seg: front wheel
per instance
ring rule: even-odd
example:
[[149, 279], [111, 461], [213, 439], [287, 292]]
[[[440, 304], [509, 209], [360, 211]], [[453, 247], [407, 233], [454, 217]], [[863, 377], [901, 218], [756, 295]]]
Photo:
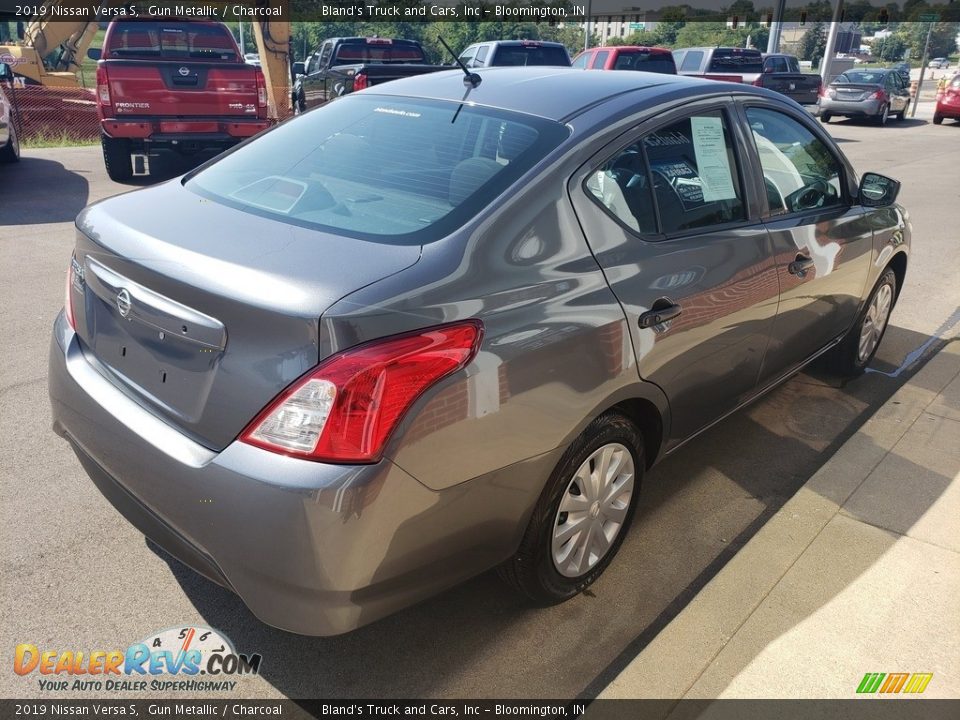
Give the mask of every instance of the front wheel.
[[937, 125], [941, 125], [943, 122], [943, 116], [938, 114], [935, 114], [933, 118], [933, 123]]
[[873, 358], [884, 335], [896, 297], [897, 285], [896, 275], [892, 269], [887, 268], [879, 279], [853, 327], [841, 342], [828, 355], [829, 369], [838, 375], [851, 378], [862, 374]]
[[517, 554], [500, 568], [500, 575], [517, 590], [539, 604], [555, 604], [571, 598], [593, 583], [604, 571], [619, 549], [630, 524], [644, 467], [643, 444], [639, 431], [629, 419], [617, 412], [608, 412], [596, 418], [566, 451], [551, 476], [535, 508]]
[[832, 118], [832, 114], [828, 112], [821, 112], [820, 117], [821, 122], [825, 124], [830, 122], [831, 118]]
[[8, 127], [9, 134], [7, 142], [0, 150], [0, 163], [11, 163], [18, 162], [20, 158], [20, 145], [18, 136], [16, 130], [15, 124], [11, 121]]

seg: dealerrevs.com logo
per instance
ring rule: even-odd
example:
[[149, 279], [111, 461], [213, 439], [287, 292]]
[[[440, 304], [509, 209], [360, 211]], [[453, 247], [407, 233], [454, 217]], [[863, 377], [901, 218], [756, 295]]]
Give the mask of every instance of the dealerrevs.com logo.
[[201, 625], [164, 629], [122, 650], [69, 650], [41, 649], [37, 645], [26, 643], [17, 645], [14, 654], [14, 673], [23, 676], [36, 675], [41, 691], [144, 691], [148, 690], [196, 692], [201, 691], [233, 691], [238, 683], [233, 677], [259, 674], [262, 658], [260, 654], [244, 654], [236, 652], [233, 644], [222, 632]]

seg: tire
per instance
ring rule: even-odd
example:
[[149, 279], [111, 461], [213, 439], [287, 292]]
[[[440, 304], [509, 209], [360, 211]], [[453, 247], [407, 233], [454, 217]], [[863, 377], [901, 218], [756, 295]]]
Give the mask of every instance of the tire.
[[897, 121], [900, 122], [904, 121], [906, 117], [907, 107], [908, 109], [909, 104], [896, 114]]
[[[499, 568], [500, 576], [516, 590], [539, 605], [552, 605], [573, 597], [592, 584], [604, 571], [618, 551], [629, 528], [636, 503], [644, 466], [643, 442], [639, 431], [629, 419], [617, 412], [608, 412], [596, 418], [568, 448], [551, 475], [534, 510], [517, 553]], [[567, 525], [584, 528], [565, 537], [555, 538]], [[599, 493], [590, 480], [600, 481]], [[580, 516], [575, 524], [571, 520], [572, 515]], [[611, 474], [602, 472], [605, 466]], [[612, 483], [606, 481], [613, 474]]]
[[825, 124], [829, 123], [832, 118], [832, 114], [828, 112], [821, 112], [820, 117], [820, 121]]
[[105, 167], [108, 177], [115, 182], [128, 182], [132, 176], [132, 171], [129, 140], [122, 138], [110, 138], [101, 134], [101, 141]]
[[294, 109], [294, 115], [300, 115], [306, 111], [305, 97], [302, 93], [298, 93], [295, 98], [293, 103]]
[[886, 125], [889, 118], [889, 104], [884, 104], [880, 112], [874, 119], [877, 124], [882, 127]]
[[[884, 336], [897, 295], [897, 282], [895, 272], [889, 266], [881, 275], [852, 328], [845, 337], [827, 356], [828, 369], [835, 374], [847, 378], [853, 378], [862, 374], [873, 358]], [[862, 346], [868, 326], [872, 328], [870, 340], [865, 348]], [[877, 322], [877, 312], [882, 314], [881, 321]], [[879, 303], [875, 309], [875, 303]]]
[[20, 161], [20, 147], [19, 138], [17, 134], [15, 124], [11, 121], [8, 127], [9, 135], [7, 142], [0, 150], [0, 163], [14, 163]]
[[935, 114], [933, 118], [933, 123], [937, 125], [941, 125], [943, 122], [943, 116], [938, 114]]

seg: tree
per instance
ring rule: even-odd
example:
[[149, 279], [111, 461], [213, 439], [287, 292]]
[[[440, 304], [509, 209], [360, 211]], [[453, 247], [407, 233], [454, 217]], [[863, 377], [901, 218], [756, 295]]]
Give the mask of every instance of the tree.
[[827, 37], [826, 29], [823, 23], [817, 22], [803, 35], [800, 41], [798, 51], [802, 60], [811, 61], [814, 67], [817, 67], [825, 54]]
[[874, 55], [885, 61], [898, 61], [903, 59], [907, 50], [907, 44], [905, 40], [902, 36], [894, 34], [875, 42], [872, 49]]

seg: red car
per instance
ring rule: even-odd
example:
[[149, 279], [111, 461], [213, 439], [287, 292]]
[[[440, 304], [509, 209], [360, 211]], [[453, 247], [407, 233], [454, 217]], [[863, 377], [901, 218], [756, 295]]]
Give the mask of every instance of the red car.
[[604, 70], [634, 70], [667, 74], [677, 74], [676, 67], [671, 51], [665, 48], [641, 46], [612, 46], [592, 48], [584, 51], [577, 55], [572, 64], [574, 68]]
[[937, 102], [933, 122], [940, 125], [945, 117], [960, 120], [960, 74], [956, 74], [947, 86]]

